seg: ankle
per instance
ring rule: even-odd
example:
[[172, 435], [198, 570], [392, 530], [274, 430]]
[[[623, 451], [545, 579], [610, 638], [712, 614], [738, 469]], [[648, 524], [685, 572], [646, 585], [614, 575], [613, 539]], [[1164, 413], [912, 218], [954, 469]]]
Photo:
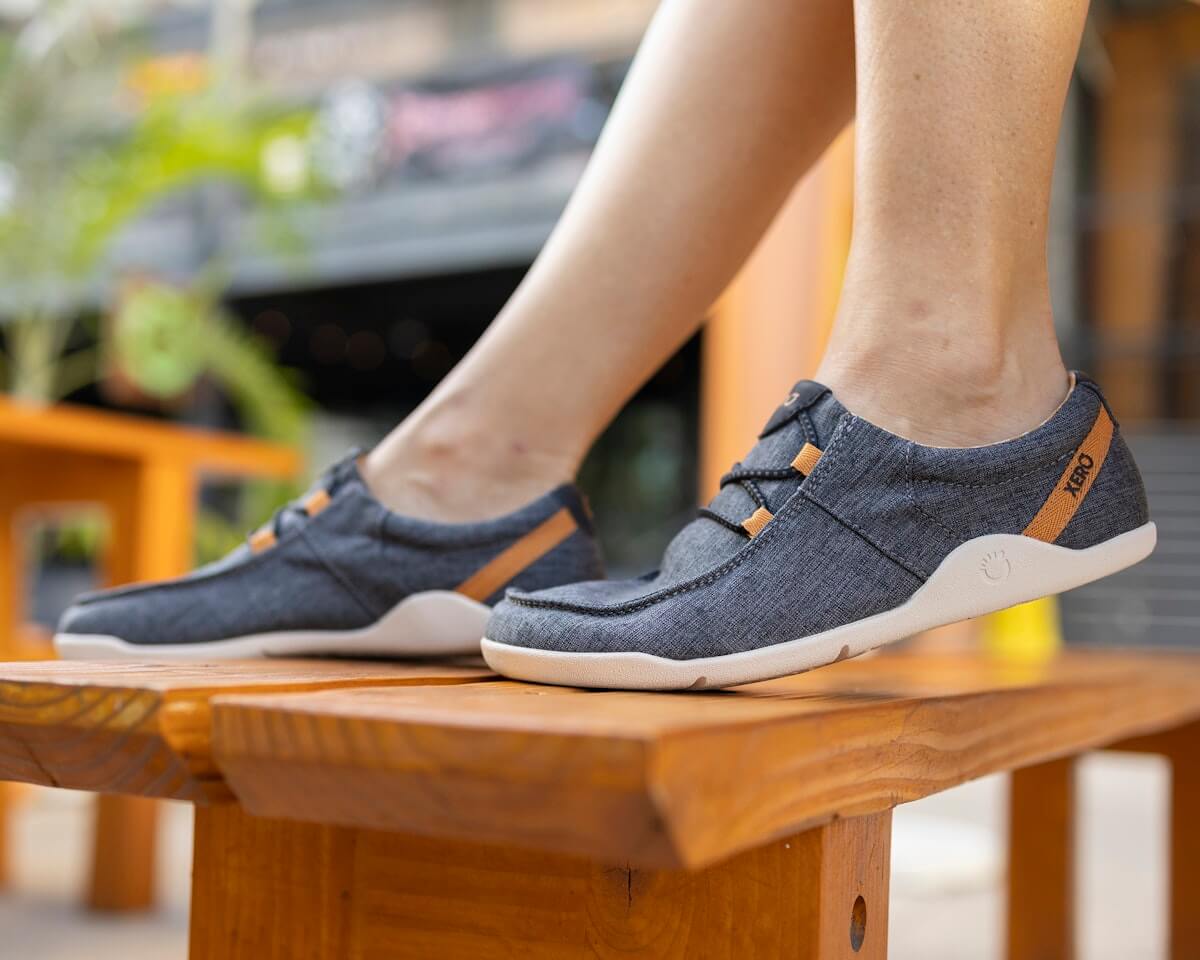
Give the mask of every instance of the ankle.
[[851, 412], [895, 434], [929, 446], [962, 447], [989, 444], [1016, 437], [1040, 425], [1055, 412], [1067, 393], [1069, 378], [1055, 343], [1022, 352], [1008, 351], [992, 354], [944, 347], [918, 356], [910, 352], [863, 349], [827, 354], [818, 376]]
[[570, 482], [578, 468], [578, 458], [566, 452], [546, 448], [512, 435], [506, 425], [477, 423], [461, 416], [447, 418], [420, 410], [403, 423], [365, 458], [361, 469], [369, 489], [389, 510], [440, 522], [476, 522], [500, 516], [524, 506], [560, 484]]

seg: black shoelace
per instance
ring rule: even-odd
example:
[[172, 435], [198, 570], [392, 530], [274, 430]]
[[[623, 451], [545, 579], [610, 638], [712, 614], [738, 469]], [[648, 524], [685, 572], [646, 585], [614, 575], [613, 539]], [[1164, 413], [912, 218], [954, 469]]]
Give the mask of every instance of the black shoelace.
[[322, 491], [331, 498], [336, 495], [337, 490], [354, 474], [357, 462], [364, 452], [360, 448], [356, 448], [326, 470], [317, 483], [300, 498], [287, 502], [276, 510], [269, 521], [252, 533], [251, 538], [268, 529], [275, 539], [282, 537], [285, 531], [286, 521], [290, 519], [302, 520], [310, 517], [310, 506], [313, 495]]
[[[727, 473], [720, 478], [720, 489], [731, 483], [739, 483], [756, 506], [773, 513], [766, 496], [756, 481], [772, 481], [789, 479], [800, 475], [796, 468], [792, 466], [777, 468], [747, 468], [738, 463]], [[752, 536], [751, 532], [740, 522], [733, 521], [707, 507], [702, 507], [699, 511], [700, 516], [708, 518], [733, 531], [747, 538]]]

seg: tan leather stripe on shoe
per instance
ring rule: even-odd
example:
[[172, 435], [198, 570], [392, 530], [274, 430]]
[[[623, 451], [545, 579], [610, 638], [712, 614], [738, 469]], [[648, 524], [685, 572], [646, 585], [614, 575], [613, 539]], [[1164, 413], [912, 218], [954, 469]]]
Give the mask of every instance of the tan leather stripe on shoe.
[[520, 573], [562, 542], [576, 530], [577, 526], [574, 516], [568, 508], [564, 507], [526, 535], [504, 550], [456, 588], [456, 592], [482, 602], [511, 581]]
[[1024, 535], [1049, 543], [1056, 541], [1076, 513], [1097, 477], [1110, 449], [1114, 425], [1105, 407], [1101, 405], [1097, 418], [1088, 434], [1065, 469], [1056, 486], [1024, 531]]
[[331, 502], [331, 495], [324, 488], [319, 488], [307, 496], [303, 502], [303, 508], [310, 518], [316, 516], [328, 506]]
[[742, 525], [752, 538], [758, 535], [765, 526], [773, 519], [773, 515], [770, 511], [763, 507], [759, 507], [753, 514], [742, 522]]
[[259, 553], [275, 545], [277, 539], [273, 531], [270, 527], [263, 527], [252, 534], [249, 540], [249, 544], [253, 553]]
[[791, 466], [806, 477], [811, 474], [822, 455], [822, 451], [810, 443], [806, 442], [800, 451], [792, 461]]

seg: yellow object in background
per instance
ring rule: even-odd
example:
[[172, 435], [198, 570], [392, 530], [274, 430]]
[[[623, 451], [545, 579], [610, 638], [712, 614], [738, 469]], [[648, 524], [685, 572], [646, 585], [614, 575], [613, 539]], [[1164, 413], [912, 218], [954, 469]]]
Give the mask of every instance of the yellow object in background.
[[1013, 663], [1040, 663], [1050, 659], [1060, 650], [1063, 644], [1057, 597], [1046, 597], [990, 614], [981, 619], [981, 635], [984, 648], [990, 655]]
[[181, 53], [154, 57], [140, 61], [127, 71], [126, 80], [128, 87], [134, 92], [148, 101], [158, 97], [196, 93], [208, 87], [212, 78], [212, 72], [206, 56], [194, 53]]

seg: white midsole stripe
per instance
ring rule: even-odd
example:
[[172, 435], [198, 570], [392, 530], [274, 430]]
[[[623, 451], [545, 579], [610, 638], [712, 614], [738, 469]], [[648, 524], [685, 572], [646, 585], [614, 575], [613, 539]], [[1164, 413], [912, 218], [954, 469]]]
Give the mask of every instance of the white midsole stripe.
[[975, 617], [1080, 586], [1137, 563], [1151, 553], [1156, 543], [1156, 527], [1152, 522], [1095, 546], [1074, 550], [1019, 535], [995, 534], [972, 539], [948, 554], [929, 579], [902, 606], [828, 631], [742, 653], [690, 660], [674, 660], [637, 652], [605, 653], [570, 653], [512, 646], [484, 639], [481, 647], [491, 669], [514, 679], [569, 686], [629, 689], [700, 689], [730, 686], [794, 674], [854, 656], [931, 628]]
[[127, 659], [216, 660], [263, 657], [331, 655], [358, 656], [395, 656], [408, 657], [477, 654], [491, 608], [454, 591], [428, 591], [408, 596], [373, 625], [350, 631], [314, 631], [276, 632], [242, 636], [214, 642], [148, 645], [131, 643], [113, 635], [58, 634], [54, 645], [62, 658], [80, 660]]

